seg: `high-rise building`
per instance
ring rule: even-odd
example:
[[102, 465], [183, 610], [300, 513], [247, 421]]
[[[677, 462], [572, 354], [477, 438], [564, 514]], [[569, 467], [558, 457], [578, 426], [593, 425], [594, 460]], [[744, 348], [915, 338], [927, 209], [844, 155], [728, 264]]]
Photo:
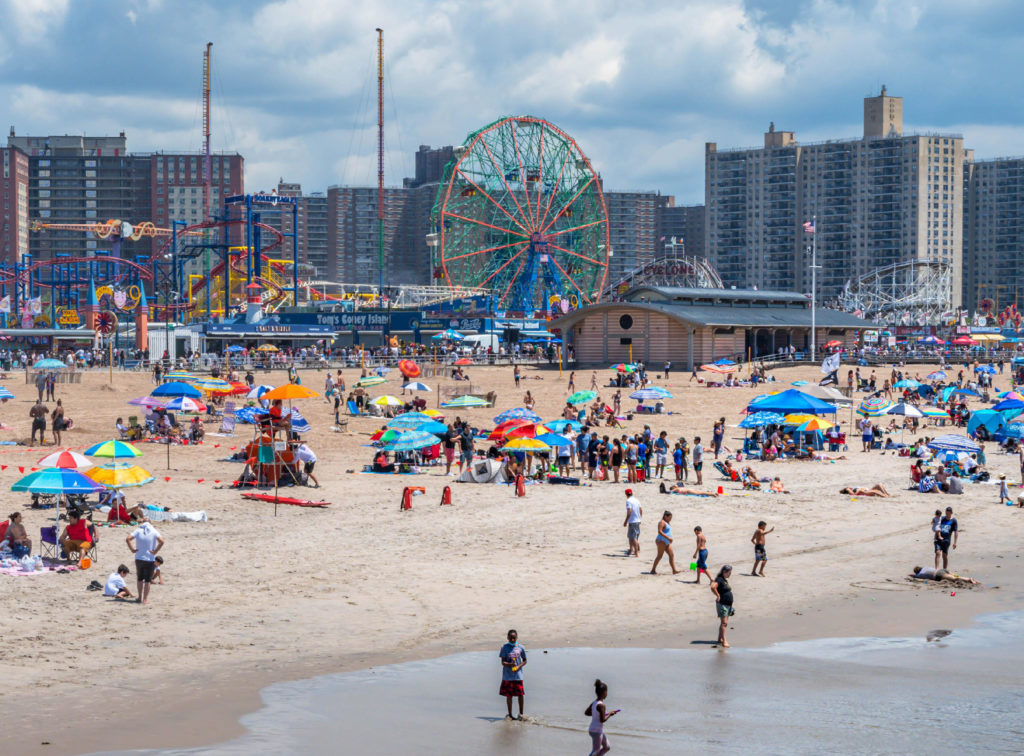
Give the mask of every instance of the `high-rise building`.
[[[378, 191], [376, 187], [331, 186], [327, 193], [328, 231], [327, 236], [329, 253], [327, 267], [327, 280], [377, 285], [379, 273]], [[429, 264], [414, 251], [420, 246], [426, 251], [425, 238], [415, 238], [411, 230], [416, 226], [412, 211], [414, 191], [399, 187], [392, 187], [384, 189], [383, 278], [385, 286], [422, 282], [429, 270]]]
[[705, 257], [705, 205], [683, 206], [670, 205], [659, 209], [657, 235], [662, 255]]
[[29, 158], [22, 150], [12, 147], [0, 148], [0, 230], [0, 261], [11, 263], [21, 259], [21, 255], [29, 253]]
[[614, 282], [623, 278], [626, 273], [654, 259], [663, 252], [658, 231], [658, 215], [662, 208], [668, 207], [672, 202], [672, 198], [653, 191], [605, 191], [604, 196], [609, 220], [609, 237], [613, 253], [609, 261], [608, 282]]
[[1021, 263], [1024, 258], [1024, 158], [1016, 157], [971, 162], [966, 165], [964, 227], [963, 304], [969, 311], [976, 311], [981, 303], [991, 306], [993, 312], [1013, 303], [1021, 307], [1024, 294], [1024, 270]]
[[883, 86], [880, 96], [865, 98], [863, 138], [800, 145], [793, 132], [776, 130], [773, 123], [764, 137], [764, 148], [719, 151], [715, 143], [706, 144], [707, 253], [726, 285], [810, 292], [810, 235], [803, 231], [802, 224], [815, 219], [818, 294], [826, 298], [837, 295], [846, 281], [883, 266], [915, 260], [935, 260], [950, 263], [953, 273], [952, 305], [958, 305], [961, 291], [963, 170], [966, 155], [960, 134], [903, 135], [902, 98], [889, 96]]
[[[299, 262], [312, 267], [306, 277], [312, 280], [326, 279], [329, 266], [328, 229], [328, 201], [325, 193], [303, 194], [301, 184], [285, 182], [282, 178], [277, 187], [276, 194], [284, 196], [297, 198], [297, 209], [298, 237], [297, 242]], [[292, 217], [290, 213], [269, 213], [261, 220], [285, 233], [292, 233]]]
[[203, 223], [209, 219], [209, 214], [218, 216], [223, 214], [223, 201], [225, 197], [244, 193], [244, 158], [236, 153], [216, 153], [211, 156], [210, 206], [208, 214], [204, 206], [204, 184], [203, 169], [204, 155], [200, 153], [158, 153], [133, 156], [147, 164], [152, 184], [150, 213], [148, 219], [160, 227], [169, 227], [171, 221], [180, 221], [188, 225]]
[[444, 171], [449, 162], [454, 159], [454, 147], [449, 145], [432, 149], [429, 145], [421, 145], [415, 155], [415, 176], [411, 178], [405, 178], [403, 184], [407, 188], [414, 188], [428, 184], [438, 185], [444, 177]]

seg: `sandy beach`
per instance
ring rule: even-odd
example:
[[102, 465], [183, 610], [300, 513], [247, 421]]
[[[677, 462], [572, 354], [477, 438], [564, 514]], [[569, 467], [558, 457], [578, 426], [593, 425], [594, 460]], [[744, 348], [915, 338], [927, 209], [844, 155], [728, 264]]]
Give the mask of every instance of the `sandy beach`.
[[[780, 476], [792, 494], [746, 493], [705, 464], [705, 489], [723, 486], [726, 496], [709, 499], [659, 494], [656, 482], [634, 486], [644, 509], [640, 559], [627, 559], [622, 485], [600, 482], [583, 487], [532, 485], [521, 500], [507, 486], [456, 484], [437, 467], [418, 477], [355, 474], [370, 458], [368, 437], [382, 421], [352, 417], [346, 433], [331, 432], [332, 410], [322, 398], [297, 403], [314, 428], [307, 438], [319, 457], [316, 471], [323, 489], [290, 489], [289, 494], [332, 501], [328, 509], [303, 509], [243, 500], [229, 485], [242, 466], [220, 460], [251, 439], [252, 427], [240, 425], [232, 439], [208, 435], [202, 446], [172, 446], [168, 471], [165, 446], [145, 443], [139, 463], [158, 479], [151, 485], [129, 491], [129, 500], [207, 512], [207, 523], [156, 523], [165, 538], [165, 585], [153, 587], [149, 606], [116, 603], [84, 589], [132, 558], [124, 541], [129, 529], [101, 529], [98, 563], [86, 572], [0, 578], [7, 611], [0, 620], [5, 740], [11, 752], [59, 754], [142, 747], [189, 746], [217, 741], [238, 733], [237, 716], [260, 707], [258, 690], [271, 682], [498, 647], [511, 626], [527, 647], [687, 648], [716, 637], [713, 597], [690, 573], [649, 575], [656, 524], [662, 509], [673, 510], [678, 564], [686, 569], [693, 551], [692, 527], [700, 524], [709, 540], [711, 570], [732, 562], [738, 615], [729, 642], [744, 647], [826, 636], [912, 635], [939, 627], [965, 626], [978, 614], [1024, 608], [1024, 567], [1021, 563], [1024, 510], [1000, 506], [997, 485], [967, 485], [963, 496], [930, 496], [907, 490], [909, 459], [861, 451], [857, 441], [840, 461], [756, 463], [759, 473]], [[741, 445], [740, 411], [761, 388], [706, 389], [681, 372], [657, 383], [673, 391], [669, 415], [637, 417], [625, 428], [709, 439], [715, 418], [728, 418], [727, 447]], [[79, 447], [112, 437], [115, 417], [137, 414], [124, 403], [153, 389], [148, 373], [116, 373], [111, 387], [105, 371], [86, 373], [81, 385], [57, 387], [75, 427], [65, 434], [65, 446]], [[470, 368], [473, 384], [498, 393], [497, 408], [451, 411], [484, 428], [500, 410], [519, 405], [527, 388], [545, 419], [560, 415], [568, 377], [551, 368], [524, 367], [522, 388], [515, 390], [511, 368]], [[930, 516], [938, 506], [953, 505], [961, 526], [960, 547], [951, 554], [951, 569], [982, 580], [984, 589], [950, 591], [904, 581], [912, 565], [932, 563]], [[9, 493], [9, 486], [51, 449], [38, 447], [0, 446], [0, 483], [8, 512], [22, 509], [33, 543], [54, 512], [27, 510], [28, 495]], [[3, 384], [17, 396], [0, 407], [0, 440], [28, 442], [34, 389], [17, 372]], [[761, 518], [777, 529], [768, 537], [768, 578], [743, 577], [752, 565], [751, 533]], [[776, 369], [773, 390], [821, 377], [817, 366]], [[989, 446], [989, 469], [1019, 484], [1017, 460]], [[839, 495], [840, 486], [880, 483], [895, 495], [890, 500]], [[425, 486], [410, 512], [398, 511], [404, 485]], [[323, 372], [303, 371], [303, 383], [321, 391]], [[453, 507], [437, 506], [445, 484], [453, 485]], [[258, 374], [257, 381], [279, 386], [282, 373]], [[577, 387], [589, 387], [590, 371], [577, 371]], [[396, 375], [378, 393], [399, 393]], [[1009, 377], [995, 376], [998, 389], [1008, 388]], [[838, 415], [848, 430], [849, 410]], [[359, 371], [344, 371], [350, 385]], [[495, 693], [494, 711], [505, 708]], [[934, 368], [911, 366], [923, 375]]]

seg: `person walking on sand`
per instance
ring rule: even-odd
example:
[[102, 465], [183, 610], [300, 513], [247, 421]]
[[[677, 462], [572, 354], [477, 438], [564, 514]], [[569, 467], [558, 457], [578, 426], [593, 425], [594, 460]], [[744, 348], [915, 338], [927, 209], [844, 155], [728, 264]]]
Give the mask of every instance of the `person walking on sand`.
[[948, 554], [950, 547], [956, 550], [958, 537], [958, 522], [954, 516], [952, 507], [947, 507], [937, 527], [935, 545], [935, 568], [939, 569], [940, 554], [943, 569], [948, 569]]
[[517, 363], [514, 367], [514, 379], [515, 387], [518, 388], [520, 387], [520, 382], [521, 378], [520, 373], [520, 368]]
[[39, 440], [39, 444], [45, 444], [46, 419], [47, 415], [47, 408], [42, 402], [41, 396], [34, 405], [30, 409], [29, 415], [32, 420], [31, 431], [31, 443], [35, 443], [35, 438], [37, 431], [40, 435]]
[[568, 382], [567, 390], [570, 395], [575, 392], [575, 372], [571, 370]]
[[676, 568], [674, 560], [674, 552], [672, 544], [673, 540], [671, 527], [672, 513], [666, 510], [658, 524], [658, 533], [656, 540], [657, 554], [649, 574], [656, 575], [657, 566], [663, 555], [667, 553], [671, 570], [673, 574], [677, 574], [681, 571]]
[[598, 380], [596, 371], [592, 373], [591, 382], [590, 386], [590, 390], [596, 392], [598, 389]]
[[628, 549], [628, 555], [632, 557], [638, 557], [640, 548], [639, 540], [642, 517], [642, 507], [638, 500], [634, 497], [634, 493], [632, 489], [627, 488], [625, 491], [626, 499], [626, 514], [624, 525], [627, 529]]
[[696, 567], [697, 575], [694, 583], [699, 585], [701, 573], [708, 575], [710, 581], [710, 575], [707, 569], [707, 560], [708, 556], [707, 539], [702, 530], [702, 527], [698, 525], [694, 529], [696, 540], [696, 545], [693, 557], [696, 561]]
[[146, 515], [142, 514], [138, 528], [125, 538], [129, 548], [135, 555], [138, 597], [137, 602], [147, 605], [150, 586], [155, 572], [155, 556], [161, 550], [165, 543], [159, 532], [151, 525]]
[[717, 461], [721, 450], [724, 437], [725, 428], [724, 417], [720, 420], [715, 422], [713, 430], [713, 436], [712, 440], [713, 444], [714, 457]]
[[603, 730], [603, 725], [613, 716], [622, 710], [618, 709], [608, 712], [606, 708], [605, 701], [608, 695], [608, 685], [596, 678], [594, 685], [596, 698], [585, 710], [584, 715], [592, 718], [588, 731], [592, 740], [592, 749], [589, 756], [603, 756], [611, 750], [608, 739]]
[[[766, 547], [766, 535], [774, 531], [774, 527], [767, 529], [766, 521], [759, 521], [757, 528], [752, 536], [751, 541], [754, 545], [755, 559], [751, 575], [764, 577], [764, 570], [767, 562]], [[760, 562], [760, 572], [757, 570]]]
[[717, 646], [724, 648], [731, 647], [726, 638], [726, 634], [730, 617], [735, 614], [733, 603], [733, 593], [728, 581], [732, 573], [732, 565], [725, 564], [710, 585], [711, 590], [715, 597], [717, 615], [720, 622], [718, 634]]
[[[518, 632], [514, 629], [510, 629], [507, 634], [507, 642], [501, 648], [499, 652], [502, 668], [502, 679], [499, 694], [506, 698], [507, 708], [507, 714], [506, 719], [514, 719], [523, 720], [524, 700], [523, 668], [527, 662], [527, 656], [524, 647], [518, 643]], [[512, 701], [513, 697], [517, 698], [519, 714], [517, 718], [512, 715]]]

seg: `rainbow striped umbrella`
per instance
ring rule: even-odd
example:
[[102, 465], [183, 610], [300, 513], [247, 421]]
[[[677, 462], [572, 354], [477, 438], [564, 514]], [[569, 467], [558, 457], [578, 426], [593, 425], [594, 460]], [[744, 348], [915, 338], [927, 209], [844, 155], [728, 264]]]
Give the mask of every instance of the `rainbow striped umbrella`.
[[866, 417], [877, 417], [887, 414], [888, 410], [893, 406], [892, 402], [882, 396], [876, 396], [863, 401], [858, 407], [857, 412]]
[[925, 407], [919, 409], [924, 417], [944, 419], [950, 419], [949, 414], [944, 410], [934, 407]]
[[131, 458], [143, 455], [136, 447], [129, 443], [117, 440], [111, 440], [96, 444], [84, 451], [85, 455], [89, 456], [107, 458]]

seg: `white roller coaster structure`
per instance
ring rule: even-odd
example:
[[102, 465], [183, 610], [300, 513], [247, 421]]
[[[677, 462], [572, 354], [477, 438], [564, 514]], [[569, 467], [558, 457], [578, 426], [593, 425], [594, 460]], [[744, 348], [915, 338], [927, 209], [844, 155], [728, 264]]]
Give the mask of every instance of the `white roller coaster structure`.
[[935, 260], [912, 260], [877, 268], [857, 278], [847, 281], [838, 299], [838, 308], [884, 325], [938, 325], [952, 317], [953, 270], [951, 263]]
[[620, 280], [608, 284], [602, 292], [602, 299], [613, 299], [623, 294], [630, 289], [641, 285], [691, 288], [724, 288], [721, 278], [711, 263], [705, 258], [675, 254], [671, 254], [650, 261], [625, 274]]

